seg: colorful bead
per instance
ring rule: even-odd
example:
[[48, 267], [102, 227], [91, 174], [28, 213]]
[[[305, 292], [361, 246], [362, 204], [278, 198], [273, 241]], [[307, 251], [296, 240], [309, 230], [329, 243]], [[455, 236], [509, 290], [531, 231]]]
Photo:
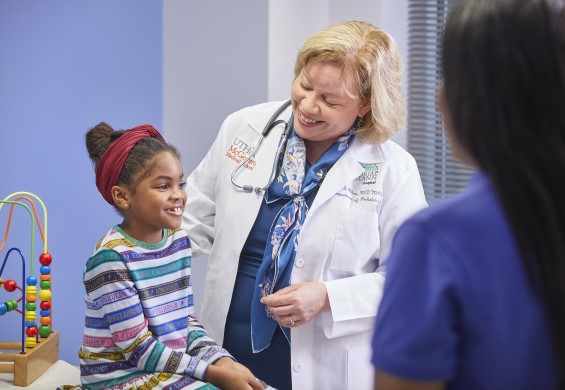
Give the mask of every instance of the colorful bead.
[[50, 315], [50, 310], [41, 310], [40, 313], [41, 316], [45, 317], [49, 317]]
[[26, 311], [25, 313], [25, 317], [26, 321], [35, 321], [37, 316], [35, 312], [33, 311]]
[[51, 307], [51, 305], [49, 301], [42, 301], [40, 304], [40, 308], [43, 310], [49, 310]]
[[27, 337], [25, 341], [25, 344], [27, 348], [34, 348], [36, 345], [37, 344], [36, 339], [35, 337]]
[[17, 285], [15, 281], [11, 279], [9, 279], [4, 282], [4, 286], [5, 290], [9, 292], [13, 292], [16, 289]]
[[32, 327], [36, 326], [36, 323], [33, 321], [25, 321], [25, 327]]
[[34, 295], [27, 295], [26, 297], [26, 301], [29, 302], [35, 302], [36, 300], [36, 296]]
[[48, 337], [51, 333], [51, 329], [50, 327], [45, 325], [41, 325], [40, 327], [39, 325], [39, 333], [40, 337], [44, 338]]
[[40, 267], [40, 273], [44, 275], [49, 274], [50, 274], [51, 270], [49, 266], [45, 266], [45, 265]]
[[50, 265], [52, 261], [52, 257], [49, 253], [45, 252], [47, 253], [43, 253], [39, 256], [39, 260], [42, 265]]
[[49, 301], [51, 298], [52, 294], [51, 290], [40, 290], [38, 294], [39, 299], [42, 301]]
[[43, 289], [49, 289], [51, 284], [50, 281], [41, 281], [40, 283], [40, 287]]
[[29, 337], [33, 337], [37, 336], [38, 332], [38, 330], [37, 326], [31, 326], [33, 327], [28, 327], [26, 330], [26, 335]]
[[51, 318], [49, 317], [41, 317], [40, 320], [41, 325], [50, 325], [51, 323]]
[[34, 276], [28, 276], [26, 280], [26, 284], [29, 286], [33, 286], [37, 284], [37, 278]]
[[27, 286], [26, 289], [26, 295], [35, 295], [37, 292], [37, 288], [34, 286]]
[[50, 290], [40, 290], [38, 294], [39, 298], [43, 301], [48, 301], [50, 298], [51, 300], [51, 295], [52, 295]]
[[26, 310], [29, 311], [35, 311], [36, 309], [36, 304], [37, 303], [33, 302], [28, 301], [26, 304]]
[[16, 300], [9, 300], [5, 302], [5, 303], [7, 307], [7, 311], [11, 311], [15, 310], [18, 306], [18, 304]]
[[7, 309], [7, 305], [4, 303], [0, 303], [0, 315], [4, 315], [8, 310]]
[[49, 274], [45, 275], [40, 275], [40, 280], [43, 280], [41, 281], [46, 280], [51, 280], [51, 275]]

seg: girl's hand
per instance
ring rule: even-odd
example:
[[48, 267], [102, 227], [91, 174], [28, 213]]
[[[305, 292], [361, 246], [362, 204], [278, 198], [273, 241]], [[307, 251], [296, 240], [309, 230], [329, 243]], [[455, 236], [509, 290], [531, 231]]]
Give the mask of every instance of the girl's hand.
[[208, 382], [224, 390], [264, 390], [263, 386], [247, 368], [229, 358], [221, 358], [212, 365], [209, 366], [203, 379]]
[[237, 362], [232, 359], [227, 357], [223, 357], [213, 363], [215, 366], [229, 369], [233, 369], [245, 373], [252, 375], [253, 375], [251, 371], [245, 366]]

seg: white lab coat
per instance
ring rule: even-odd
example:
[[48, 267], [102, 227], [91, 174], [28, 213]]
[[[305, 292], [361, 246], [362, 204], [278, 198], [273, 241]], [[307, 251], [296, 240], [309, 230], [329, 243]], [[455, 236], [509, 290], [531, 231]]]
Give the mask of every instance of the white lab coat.
[[[414, 158], [394, 142], [387, 141], [380, 145], [367, 145], [356, 139], [326, 175], [304, 222], [290, 282], [323, 282], [327, 288], [331, 309], [308, 323], [291, 330], [291, 361], [293, 389], [373, 389], [373, 369], [370, 362], [372, 327], [383, 289], [386, 256], [389, 252], [393, 234], [406, 218], [426, 205], [419, 173]], [[229, 179], [238, 163], [250, 153], [267, 121], [282, 102], [272, 102], [242, 109], [226, 118], [213, 145], [204, 159], [188, 178], [187, 188], [188, 198], [183, 226], [192, 240], [194, 255], [209, 253], [200, 321], [219, 344], [223, 342], [225, 324], [237, 272], [240, 253], [258, 213], [263, 196], [238, 190]], [[279, 124], [267, 137], [255, 157], [234, 176], [236, 183], [262, 187], [268, 182], [276, 149], [284, 126]], [[289, 107], [280, 117], [288, 121], [291, 111]]]

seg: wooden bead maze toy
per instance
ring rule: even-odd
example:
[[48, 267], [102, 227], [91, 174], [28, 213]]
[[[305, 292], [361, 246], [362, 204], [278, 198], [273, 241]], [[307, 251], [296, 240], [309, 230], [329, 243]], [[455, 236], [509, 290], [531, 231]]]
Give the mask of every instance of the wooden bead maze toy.
[[[3, 301], [0, 295], [0, 321], [3, 329], [7, 329], [4, 324], [15, 312], [21, 316], [21, 341], [0, 341], [0, 373], [14, 373], [14, 386], [28, 386], [58, 360], [59, 333], [52, 330], [51, 273], [51, 267], [52, 257], [48, 250], [47, 210], [40, 198], [29, 192], [15, 192], [0, 201], [0, 212], [6, 203], [10, 208], [3, 240], [0, 246], [0, 261], [3, 257], [0, 269], [0, 292], [6, 291], [13, 298]], [[26, 261], [23, 251], [15, 246], [3, 252], [7, 243], [14, 209], [15, 206], [24, 208], [30, 215], [31, 223], [29, 260], [29, 274], [26, 274]], [[43, 247], [43, 251], [39, 256], [40, 267], [39, 272], [39, 292], [38, 288], [38, 279], [34, 272], [35, 222], [37, 224]], [[3, 275], [7, 261], [18, 261], [18, 256], [21, 263], [21, 282], [16, 282], [17, 278], [8, 278]], [[43, 213], [43, 229], [38, 215], [34, 200], [41, 205]], [[40, 310], [39, 327], [36, 323], [38, 306]], [[23, 202], [24, 200], [30, 203], [31, 208]]]

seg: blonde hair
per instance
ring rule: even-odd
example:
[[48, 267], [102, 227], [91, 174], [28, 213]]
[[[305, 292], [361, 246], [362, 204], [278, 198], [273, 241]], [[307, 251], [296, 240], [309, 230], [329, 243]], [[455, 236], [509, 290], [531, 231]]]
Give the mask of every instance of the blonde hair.
[[402, 60], [395, 42], [388, 33], [366, 22], [354, 21], [334, 24], [310, 36], [299, 50], [294, 68], [294, 77], [298, 77], [302, 70], [320, 62], [330, 62], [340, 65], [344, 74], [352, 74], [355, 85], [355, 91], [347, 91], [363, 102], [370, 103], [370, 109], [363, 117], [363, 125], [358, 128], [357, 135], [364, 142], [374, 144], [383, 142], [392, 136], [404, 123], [404, 99], [401, 89]]

